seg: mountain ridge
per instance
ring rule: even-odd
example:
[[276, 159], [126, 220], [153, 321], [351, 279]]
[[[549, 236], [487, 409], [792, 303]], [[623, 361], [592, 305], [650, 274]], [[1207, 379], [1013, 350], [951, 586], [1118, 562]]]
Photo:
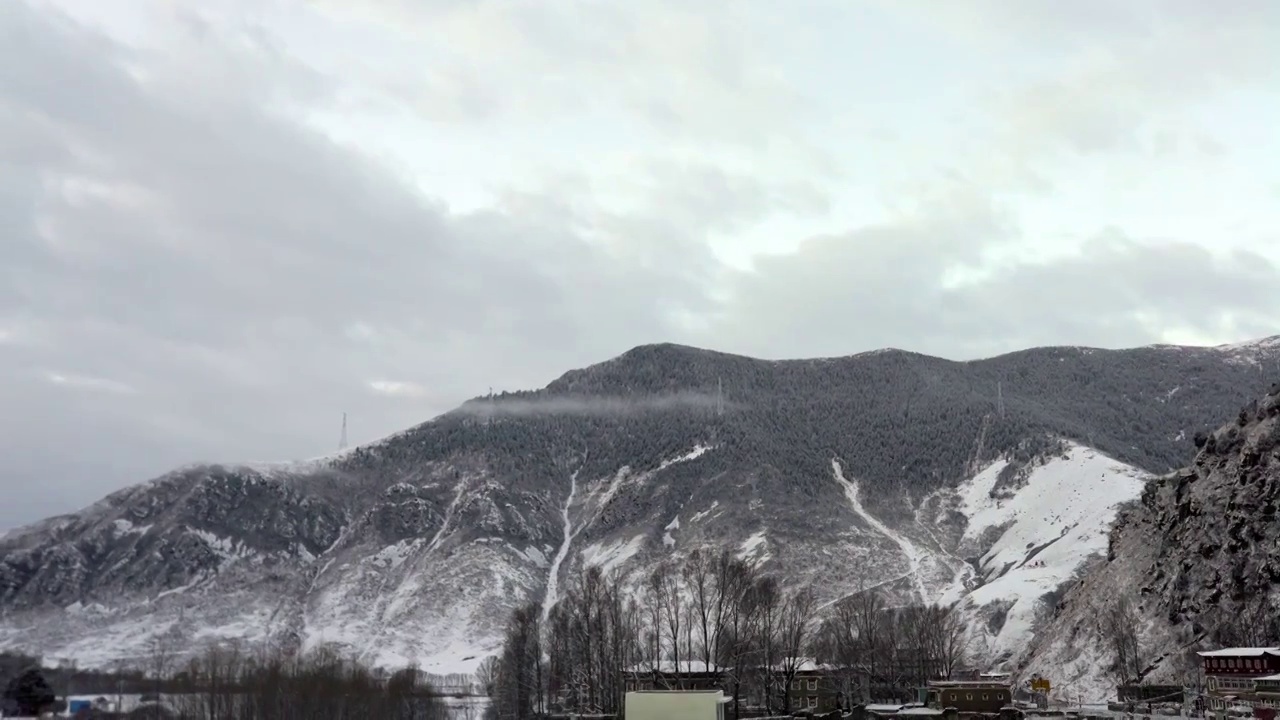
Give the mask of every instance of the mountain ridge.
[[[962, 545], [982, 557], [986, 540], [965, 539], [955, 489], [1001, 461], [1000, 478], [1015, 498], [1020, 477], [1096, 454], [1121, 468], [1117, 477], [1172, 468], [1215, 412], [1255, 392], [1256, 369], [1215, 349], [1155, 348], [1109, 351], [1033, 349], [982, 361], [955, 362], [912, 353], [880, 352], [826, 361], [766, 361], [675, 345], [652, 345], [564, 374], [542, 389], [474, 399], [427, 422], [327, 458], [284, 465], [208, 464], [187, 467], [115, 493], [77, 513], [47, 519], [0, 540], [0, 649], [33, 643], [107, 664], [162, 642], [185, 648], [234, 639], [300, 650], [331, 642], [383, 663], [422, 661], [424, 669], [465, 669], [493, 650], [508, 610], [520, 599], [554, 601], [556, 585], [591, 562], [641, 575], [656, 562], [694, 547], [732, 547], [778, 570], [788, 582], [817, 585], [827, 600], [877, 582], [898, 598], [937, 594], [954, 583]], [[1265, 344], [1241, 351], [1271, 363], [1280, 353]], [[990, 657], [1004, 656], [1017, 640], [1006, 634]], [[1016, 613], [1025, 620], [1039, 612], [1038, 596]], [[1083, 482], [1077, 473], [1056, 471], [1059, 484]], [[1073, 571], [1074, 555], [1052, 577]]]

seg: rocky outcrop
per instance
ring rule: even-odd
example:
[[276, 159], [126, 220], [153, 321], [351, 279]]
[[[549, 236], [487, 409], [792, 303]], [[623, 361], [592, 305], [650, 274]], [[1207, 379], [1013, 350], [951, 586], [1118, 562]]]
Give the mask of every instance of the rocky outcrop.
[[[1196, 675], [1195, 650], [1212, 647], [1280, 642], [1274, 602], [1280, 566], [1280, 387], [1275, 385], [1265, 396], [1244, 406], [1231, 422], [1194, 438], [1199, 450], [1190, 466], [1149, 483], [1138, 502], [1121, 513], [1111, 534], [1107, 558], [1064, 597], [1054, 618], [1039, 635], [1027, 672], [1040, 672], [1104, 698], [1120, 676], [1128, 674], [1152, 681], [1177, 682]], [[1117, 665], [1115, 629], [1106, 621], [1118, 612], [1128, 612], [1137, 629], [1136, 640], [1140, 657], [1129, 672]]]

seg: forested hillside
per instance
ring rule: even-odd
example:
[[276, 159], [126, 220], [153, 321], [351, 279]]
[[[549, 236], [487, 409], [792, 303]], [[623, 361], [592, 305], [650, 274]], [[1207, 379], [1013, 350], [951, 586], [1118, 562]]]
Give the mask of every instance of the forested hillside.
[[480, 398], [397, 439], [395, 447], [375, 448], [351, 460], [362, 464], [387, 451], [439, 455], [482, 448], [515, 469], [573, 464], [585, 453], [584, 474], [609, 473], [619, 457], [655, 463], [689, 445], [689, 438], [712, 438], [734, 451], [720, 455], [780, 474], [798, 492], [809, 492], [824, 478], [830, 458], [837, 455], [872, 491], [872, 504], [886, 491], [919, 494], [960, 478], [972, 463], [1014, 451], [1027, 456], [1047, 446], [1036, 441], [1046, 435], [1066, 437], [1153, 472], [1165, 472], [1184, 463], [1194, 450], [1190, 439], [1257, 391], [1263, 383], [1262, 366], [1280, 364], [1280, 344], [1264, 342], [1244, 349], [1189, 348], [1168, 346], [1118, 350], [1067, 347], [1034, 349], [980, 361], [957, 362], [896, 350], [820, 360], [766, 361], [670, 344], [638, 347], [613, 360], [566, 374], [542, 390]]
[[[394, 667], [417, 661], [434, 673], [466, 672], [495, 650], [511, 608], [530, 601], [549, 611], [570, 578], [593, 566], [643, 575], [657, 563], [727, 548], [772, 572], [788, 585], [813, 588], [819, 603], [831, 603], [865, 585], [879, 585], [895, 601], [956, 600], [980, 581], [1014, 583], [1030, 592], [1013, 615], [1035, 617], [1045, 582], [1061, 583], [1092, 552], [1101, 528], [1080, 536], [1084, 552], [1065, 553], [1039, 585], [1010, 576], [1028, 550], [1067, 536], [1054, 518], [1011, 524], [993, 498], [1026, 491], [1076, 509], [1076, 534], [1106, 519], [1141, 486], [1140, 471], [1163, 472], [1192, 456], [1192, 437], [1260, 391], [1263, 370], [1280, 362], [1280, 341], [1221, 348], [1155, 347], [1116, 351], [1047, 347], [979, 361], [956, 362], [893, 350], [835, 359], [767, 361], [672, 345], [641, 346], [609, 361], [567, 373], [541, 390], [477, 398], [440, 417], [369, 445], [305, 464], [192, 466], [114, 494], [73, 515], [50, 519], [0, 538], [0, 647], [77, 655], [87, 665], [141, 654], [154, 643], [187, 650], [218, 637], [304, 649], [331, 644], [358, 653], [364, 662]], [[992, 652], [1005, 654], [1025, 640], [1009, 626], [993, 639]], [[1027, 518], [1049, 511], [1029, 495], [1017, 501]], [[972, 595], [969, 612], [986, 613], [989, 600]], [[1096, 509], [1079, 498], [1105, 498]]]

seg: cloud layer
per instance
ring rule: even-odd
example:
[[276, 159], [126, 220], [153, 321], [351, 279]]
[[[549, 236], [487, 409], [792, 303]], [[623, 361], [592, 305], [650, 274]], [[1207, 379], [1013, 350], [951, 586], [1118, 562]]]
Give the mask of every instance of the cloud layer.
[[1130, 345], [1160, 341], [1221, 342], [1275, 333], [1280, 310], [1279, 141], [1280, 20], [1275, 3], [1242, 1], [1208, 16], [1202, 2], [1024, 3], [922, 3], [739, 2], [709, 11], [663, 0], [631, 4], [368, 0], [364, 2], [84, 3], [19, 1], [0, 4], [0, 395], [5, 504], [0, 528], [77, 507], [114, 488], [194, 459], [279, 459], [323, 454], [336, 444], [343, 411], [357, 442], [395, 431], [488, 390], [538, 387], [565, 370], [607, 358], [643, 342], [673, 341], [771, 357], [844, 354], [891, 345], [963, 359], [1044, 343]]

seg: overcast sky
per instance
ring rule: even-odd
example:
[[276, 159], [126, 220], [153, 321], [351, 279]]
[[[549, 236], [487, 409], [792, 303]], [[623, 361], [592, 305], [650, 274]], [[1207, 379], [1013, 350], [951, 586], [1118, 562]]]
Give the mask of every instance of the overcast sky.
[[1221, 343], [1280, 333], [1280, 4], [1272, 0], [862, 0], [525, 0], [64, 0], [0, 1], [0, 528], [85, 505], [109, 491], [189, 461], [304, 458], [335, 450], [345, 410], [353, 443], [374, 440], [488, 390], [530, 388], [643, 343], [673, 341], [772, 358], [847, 354], [890, 345], [964, 360], [1038, 344]]

